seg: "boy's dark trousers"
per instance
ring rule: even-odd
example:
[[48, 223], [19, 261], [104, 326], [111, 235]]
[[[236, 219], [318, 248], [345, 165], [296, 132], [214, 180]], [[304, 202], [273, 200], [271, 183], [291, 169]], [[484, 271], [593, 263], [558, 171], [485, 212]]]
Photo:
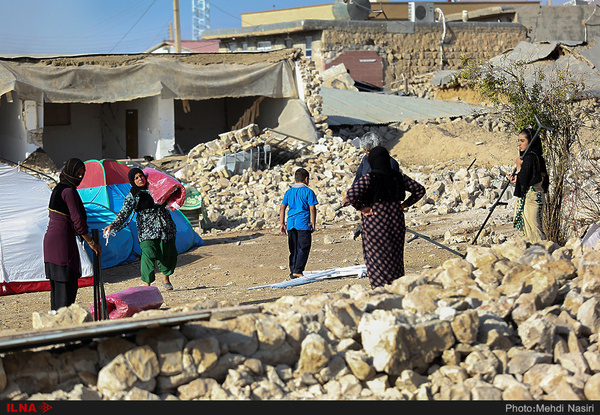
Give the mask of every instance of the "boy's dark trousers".
[[288, 243], [290, 254], [289, 259], [290, 277], [294, 278], [293, 274], [302, 274], [307, 263], [310, 251], [312, 238], [312, 232], [309, 230], [304, 230], [290, 229], [287, 231], [288, 237]]

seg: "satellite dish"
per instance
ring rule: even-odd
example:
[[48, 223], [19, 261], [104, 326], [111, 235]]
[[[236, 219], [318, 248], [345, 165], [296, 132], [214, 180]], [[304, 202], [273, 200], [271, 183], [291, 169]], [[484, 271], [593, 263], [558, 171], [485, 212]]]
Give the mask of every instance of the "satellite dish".
[[332, 6], [333, 15], [336, 20], [366, 20], [371, 12], [371, 5], [369, 0], [336, 0]]

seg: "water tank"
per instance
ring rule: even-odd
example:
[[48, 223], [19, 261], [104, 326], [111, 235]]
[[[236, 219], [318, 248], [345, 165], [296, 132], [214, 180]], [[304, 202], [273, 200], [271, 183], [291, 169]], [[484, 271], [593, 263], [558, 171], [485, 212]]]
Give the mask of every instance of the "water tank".
[[336, 0], [332, 6], [333, 15], [336, 20], [366, 20], [371, 12], [371, 5], [369, 0]]

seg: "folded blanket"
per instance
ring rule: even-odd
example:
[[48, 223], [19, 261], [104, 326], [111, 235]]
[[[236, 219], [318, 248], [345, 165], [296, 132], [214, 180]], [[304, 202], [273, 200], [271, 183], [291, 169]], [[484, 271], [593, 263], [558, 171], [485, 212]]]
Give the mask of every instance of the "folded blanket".
[[[158, 288], [153, 286], [136, 286], [106, 296], [106, 302], [109, 319], [115, 319], [129, 317], [143, 310], [156, 309], [160, 308], [163, 302], [163, 298]], [[94, 303], [90, 308], [90, 312], [93, 316], [95, 310]]]
[[150, 168], [145, 168], [143, 171], [147, 178], [148, 182], [148, 188], [155, 202], [159, 204], [166, 203], [171, 210], [178, 210], [185, 203], [186, 192], [184, 186], [175, 178], [163, 172]]

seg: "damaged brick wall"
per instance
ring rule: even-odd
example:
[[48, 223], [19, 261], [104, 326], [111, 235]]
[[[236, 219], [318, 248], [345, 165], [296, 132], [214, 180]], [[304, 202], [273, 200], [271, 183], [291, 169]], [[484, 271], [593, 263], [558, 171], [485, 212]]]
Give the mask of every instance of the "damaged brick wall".
[[[451, 70], [460, 68], [463, 57], [469, 56], [478, 59], [488, 59], [516, 46], [520, 42], [527, 39], [527, 28], [521, 25], [512, 23], [446, 23], [446, 32], [444, 37], [444, 25], [439, 23], [428, 24], [414, 24], [414, 31], [406, 30], [402, 33], [394, 33], [383, 26], [371, 27], [337, 27], [333, 30], [323, 30], [321, 46], [321, 55], [324, 67], [335, 60], [343, 53], [349, 51], [375, 51], [383, 59], [383, 68], [384, 84], [391, 88], [401, 87], [405, 79], [439, 70]], [[440, 53], [440, 43], [443, 47]]]

